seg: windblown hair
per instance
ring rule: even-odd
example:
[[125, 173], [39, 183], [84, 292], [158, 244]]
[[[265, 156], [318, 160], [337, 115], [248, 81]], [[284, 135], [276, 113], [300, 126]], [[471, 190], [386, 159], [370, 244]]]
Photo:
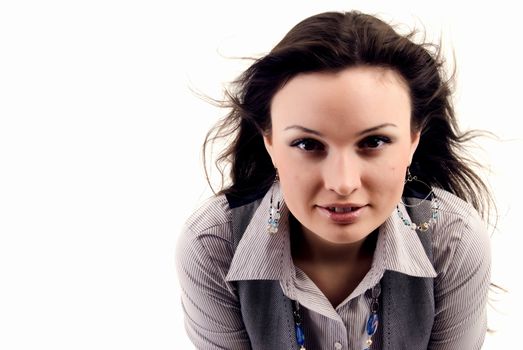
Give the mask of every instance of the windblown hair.
[[271, 127], [270, 107], [273, 96], [291, 79], [300, 73], [313, 72], [336, 72], [350, 67], [363, 66], [373, 66], [391, 69], [399, 73], [408, 85], [411, 102], [411, 130], [421, 132], [421, 137], [411, 165], [411, 172], [430, 185], [447, 190], [473, 205], [486, 218], [493, 201], [486, 185], [473, 169], [476, 163], [466, 156], [464, 145], [478, 134], [472, 131], [461, 133], [458, 127], [451, 99], [453, 78], [446, 79], [440, 46], [429, 43], [418, 44], [413, 41], [418, 31], [413, 31], [406, 35], [399, 35], [392, 26], [373, 16], [354, 11], [345, 13], [328, 12], [312, 16], [299, 23], [266, 55], [256, 60], [232, 85], [232, 89], [226, 91], [226, 100], [221, 104], [231, 111], [208, 133], [203, 146], [205, 167], [209, 145], [220, 139], [232, 140], [215, 161], [223, 180], [225, 168], [230, 172], [230, 183], [219, 191], [230, 196], [244, 198], [269, 188], [275, 176], [275, 170], [263, 142], [263, 133], [270, 133]]

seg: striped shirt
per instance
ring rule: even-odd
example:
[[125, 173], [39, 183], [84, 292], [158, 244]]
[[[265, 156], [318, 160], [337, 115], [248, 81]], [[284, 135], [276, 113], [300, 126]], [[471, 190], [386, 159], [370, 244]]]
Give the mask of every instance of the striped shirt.
[[[231, 211], [225, 196], [215, 196], [189, 218], [178, 241], [176, 256], [178, 273], [182, 290], [182, 302], [185, 315], [185, 326], [190, 339], [198, 349], [251, 349], [249, 339], [244, 328], [234, 281], [247, 280], [279, 280], [284, 295], [300, 303], [308, 350], [321, 349], [363, 349], [367, 338], [365, 328], [370, 311], [370, 295], [366, 292], [378, 283], [387, 269], [412, 276], [434, 278], [435, 318], [428, 349], [480, 349], [486, 332], [486, 304], [488, 287], [490, 282], [490, 243], [483, 224], [476, 211], [468, 204], [446, 191], [434, 189], [439, 205], [439, 218], [432, 231], [433, 261], [429, 260], [416, 232], [404, 224], [395, 211], [380, 227], [371, 268], [361, 282], [345, 300], [334, 307], [306, 274], [293, 264], [290, 247], [288, 209], [283, 204], [278, 234], [267, 234], [267, 225], [271, 190], [263, 199], [251, 220], [238, 246], [234, 251], [231, 224]], [[379, 326], [371, 349], [379, 350], [382, 336]], [[282, 198], [277, 186], [274, 195]], [[407, 212], [400, 207], [405, 218], [409, 218]]]

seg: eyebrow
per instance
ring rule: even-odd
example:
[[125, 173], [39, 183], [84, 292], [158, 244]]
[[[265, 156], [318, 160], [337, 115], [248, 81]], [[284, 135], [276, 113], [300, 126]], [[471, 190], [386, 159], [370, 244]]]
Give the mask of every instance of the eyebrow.
[[[360, 131], [356, 136], [360, 136], [373, 132], [382, 128], [389, 127], [396, 127], [398, 126], [392, 123], [385, 123], [377, 126], [373, 127]], [[322, 133], [319, 132], [315, 130], [311, 129], [298, 125], [292, 125], [287, 127], [283, 130], [297, 129], [302, 131], [308, 133], [319, 136], [319, 137], [323, 137]]]

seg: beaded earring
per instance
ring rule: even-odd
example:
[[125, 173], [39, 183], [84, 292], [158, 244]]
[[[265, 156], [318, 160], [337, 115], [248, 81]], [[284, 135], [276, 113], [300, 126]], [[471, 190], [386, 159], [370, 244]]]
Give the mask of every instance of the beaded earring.
[[407, 168], [407, 175], [404, 183], [407, 184], [408, 183], [417, 182], [429, 188], [429, 192], [425, 198], [418, 203], [413, 205], [407, 204], [400, 200], [400, 203], [407, 207], [411, 208], [420, 206], [424, 202], [427, 200], [431, 200], [431, 216], [428, 221], [418, 224], [410, 221], [404, 217], [397, 205], [396, 208], [398, 215], [405, 225], [410, 227], [414, 230], [418, 229], [423, 232], [428, 230], [430, 227], [436, 223], [438, 217], [439, 207], [438, 201], [431, 187], [427, 184], [421, 180], [411, 174], [409, 168]]
[[279, 182], [279, 177], [276, 169], [276, 173], [272, 190], [271, 191], [270, 204], [269, 213], [269, 217], [267, 231], [270, 234], [274, 234], [278, 232], [279, 222], [281, 214], [280, 211], [280, 201], [276, 201], [275, 204], [273, 199], [274, 193], [274, 189], [275, 185]]

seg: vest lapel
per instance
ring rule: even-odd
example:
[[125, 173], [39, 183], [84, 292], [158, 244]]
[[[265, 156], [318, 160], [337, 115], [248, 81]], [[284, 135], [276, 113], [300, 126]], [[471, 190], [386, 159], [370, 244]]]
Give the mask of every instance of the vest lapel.
[[[386, 271], [382, 279], [382, 310], [381, 314], [382, 326], [382, 350], [391, 350], [406, 349], [413, 350], [426, 350], [430, 339], [435, 314], [433, 278], [414, 277], [393, 271]], [[412, 221], [417, 223], [425, 221], [431, 217], [430, 202], [425, 202], [414, 208], [406, 207]], [[431, 241], [432, 227], [424, 232], [416, 231], [430, 261], [434, 260]], [[407, 201], [407, 203], [415, 203]]]
[[[252, 350], [277, 349], [297, 349], [294, 333], [294, 323], [291, 302], [283, 293], [278, 280], [247, 280], [235, 282], [237, 287], [243, 321], [251, 342]], [[235, 250], [254, 213], [262, 200], [257, 200], [248, 204], [232, 209], [232, 225]]]

